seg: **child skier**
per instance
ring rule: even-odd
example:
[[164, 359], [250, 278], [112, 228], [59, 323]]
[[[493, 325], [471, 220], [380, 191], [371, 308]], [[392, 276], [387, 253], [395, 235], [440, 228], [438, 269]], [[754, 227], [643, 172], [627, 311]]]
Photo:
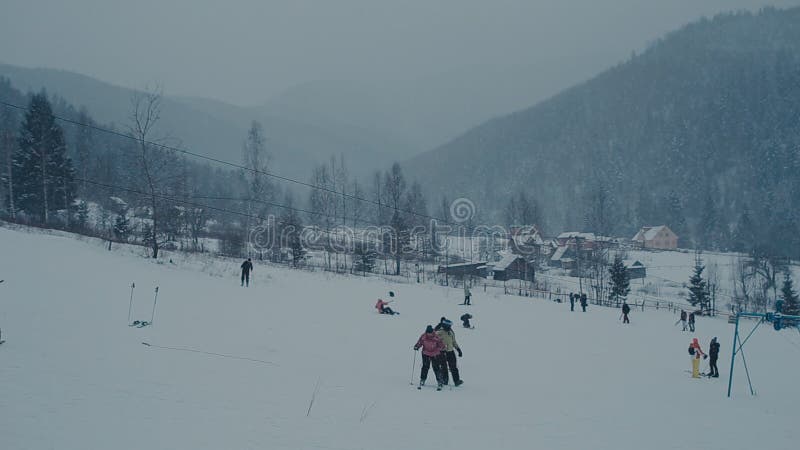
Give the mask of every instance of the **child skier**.
[[469, 320], [473, 318], [472, 314], [466, 313], [460, 317], [460, 320], [462, 320], [462, 324], [464, 328], [472, 328], [471, 324], [470, 324]]
[[692, 378], [700, 378], [699, 369], [701, 355], [706, 360], [707, 356], [702, 350], [700, 346], [699, 342], [697, 338], [693, 338], [688, 350], [691, 357], [692, 365]]
[[442, 380], [441, 376], [442, 368], [442, 352], [446, 347], [431, 325], [428, 325], [424, 333], [420, 337], [417, 342], [413, 347], [415, 351], [422, 348], [422, 365], [418, 390], [425, 384], [430, 366], [432, 365], [437, 382], [437, 390], [442, 390]]

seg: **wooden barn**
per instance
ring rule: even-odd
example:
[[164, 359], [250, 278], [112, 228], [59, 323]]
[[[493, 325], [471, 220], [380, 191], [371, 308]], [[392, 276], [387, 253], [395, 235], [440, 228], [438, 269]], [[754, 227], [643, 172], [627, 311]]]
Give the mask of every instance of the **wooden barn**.
[[506, 281], [514, 279], [529, 280], [527, 281], [533, 280], [535, 273], [535, 267], [524, 258], [518, 255], [507, 255], [501, 260], [495, 263], [493, 267], [494, 280]]

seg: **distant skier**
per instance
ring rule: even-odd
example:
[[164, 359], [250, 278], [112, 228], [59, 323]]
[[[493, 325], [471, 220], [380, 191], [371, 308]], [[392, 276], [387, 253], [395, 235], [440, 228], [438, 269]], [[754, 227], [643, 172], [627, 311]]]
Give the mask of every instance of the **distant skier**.
[[691, 358], [692, 366], [692, 378], [700, 378], [699, 369], [701, 355], [706, 360], [707, 356], [702, 350], [699, 343], [697, 338], [693, 338], [688, 350]]
[[711, 341], [709, 348], [709, 355], [710, 359], [709, 364], [709, 377], [719, 377], [717, 362], [719, 354], [720, 345], [717, 341], [717, 337], [714, 337]]
[[690, 312], [688, 316], [688, 324], [690, 332], [694, 332], [695, 330], [695, 316], [694, 312]]
[[623, 323], [628, 323], [629, 325], [630, 321], [628, 315], [630, 311], [630, 308], [626, 301], [623, 301], [622, 309], [623, 319]]
[[250, 275], [251, 271], [253, 271], [253, 265], [250, 257], [241, 264], [241, 286], [245, 286], [249, 287], [249, 283]]
[[418, 350], [422, 347], [422, 364], [418, 389], [419, 389], [425, 384], [429, 370], [432, 364], [435, 377], [437, 381], [437, 390], [441, 390], [443, 385], [441, 376], [442, 368], [442, 352], [446, 347], [431, 325], [428, 325], [424, 333], [420, 337], [414, 346], [414, 350]]
[[391, 300], [387, 302], [379, 298], [375, 306], [375, 307], [381, 315], [382, 314], [387, 314], [391, 315], [398, 314], [398, 313], [394, 311], [389, 307], [387, 305], [392, 302]]
[[460, 318], [461, 321], [462, 319], [462, 324], [464, 328], [472, 328], [472, 327], [469, 321], [474, 317], [470, 314], [468, 313], [464, 313]]
[[464, 383], [460, 378], [457, 365], [456, 352], [458, 353], [458, 357], [462, 357], [463, 354], [456, 340], [451, 321], [445, 319], [440, 323], [441, 327], [436, 333], [445, 345], [443, 353], [444, 361], [441, 369], [442, 384], [447, 385], [449, 381], [448, 369], [452, 375], [455, 386], [459, 386]]
[[464, 305], [471, 305], [471, 293], [470, 289], [468, 285], [468, 282], [465, 278], [464, 283], [464, 303], [461, 304]]
[[682, 323], [682, 331], [686, 331], [687, 329], [686, 321], [687, 319], [687, 313], [683, 310], [681, 310], [680, 317], [678, 321], [677, 320], [675, 324], [676, 326], [679, 322]]
[[586, 312], [587, 303], [588, 303], [586, 294], [585, 293], [581, 293], [580, 296], [580, 304], [583, 312]]
[[570, 311], [573, 312], [574, 312], [575, 301], [575, 297], [574, 293], [570, 293], [569, 295], [570, 307]]

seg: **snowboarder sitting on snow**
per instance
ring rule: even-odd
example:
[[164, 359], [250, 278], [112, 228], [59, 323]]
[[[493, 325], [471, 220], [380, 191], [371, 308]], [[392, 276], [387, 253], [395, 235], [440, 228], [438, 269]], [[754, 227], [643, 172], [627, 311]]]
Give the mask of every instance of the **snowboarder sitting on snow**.
[[623, 319], [623, 323], [630, 323], [628, 316], [629, 312], [630, 312], [630, 308], [626, 301], [623, 301], [622, 309]]
[[437, 390], [441, 390], [442, 386], [442, 380], [441, 376], [442, 368], [442, 352], [445, 348], [445, 345], [434, 330], [429, 324], [426, 328], [425, 333], [421, 335], [417, 342], [413, 347], [415, 351], [422, 348], [422, 363], [419, 386], [420, 389], [425, 383], [431, 364], [437, 381]]
[[442, 384], [447, 385], [449, 380], [448, 369], [452, 375], [455, 386], [459, 386], [464, 383], [460, 378], [457, 366], [456, 351], [460, 358], [463, 354], [456, 340], [455, 335], [452, 329], [452, 322], [446, 319], [440, 323], [441, 327], [436, 333], [445, 345], [443, 354], [444, 358], [444, 363], [442, 366]]
[[375, 307], [381, 315], [382, 314], [387, 314], [391, 315], [398, 314], [386, 305], [392, 302], [391, 300], [387, 302], [379, 298], [375, 306]]
[[471, 324], [470, 324], [469, 320], [473, 318], [472, 314], [466, 313], [460, 317], [460, 320], [462, 320], [462, 324], [464, 328], [471, 328]]
[[250, 273], [253, 269], [253, 265], [250, 257], [240, 265], [242, 271], [241, 276], [241, 286], [245, 286], [245, 283], [249, 288], [249, 283]]
[[694, 312], [688, 314], [688, 324], [690, 332], [694, 332], [695, 330], [695, 316]]
[[693, 338], [688, 350], [691, 357], [692, 365], [692, 378], [700, 378], [699, 371], [700, 360], [701, 356], [705, 359], [708, 357], [702, 350], [699, 343], [697, 338]]

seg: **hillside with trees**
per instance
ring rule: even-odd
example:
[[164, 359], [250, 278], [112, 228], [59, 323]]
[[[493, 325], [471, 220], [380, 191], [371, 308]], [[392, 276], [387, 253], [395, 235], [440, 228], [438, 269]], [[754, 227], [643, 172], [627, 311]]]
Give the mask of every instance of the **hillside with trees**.
[[521, 194], [534, 204], [532, 220], [546, 231], [574, 229], [609, 235], [632, 236], [640, 226], [666, 223], [680, 236], [679, 246], [758, 252], [795, 257], [800, 256], [800, 106], [800, 8], [786, 10], [766, 9], [754, 14], [744, 12], [721, 15], [685, 26], [651, 45], [647, 50], [589, 80], [531, 108], [484, 123], [443, 146], [407, 162], [408, 173], [424, 181], [430, 192], [450, 197], [468, 197], [478, 205], [481, 222], [501, 221], [510, 216], [506, 206]]

